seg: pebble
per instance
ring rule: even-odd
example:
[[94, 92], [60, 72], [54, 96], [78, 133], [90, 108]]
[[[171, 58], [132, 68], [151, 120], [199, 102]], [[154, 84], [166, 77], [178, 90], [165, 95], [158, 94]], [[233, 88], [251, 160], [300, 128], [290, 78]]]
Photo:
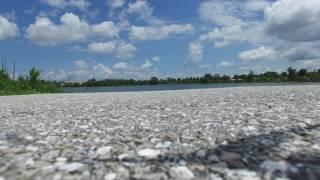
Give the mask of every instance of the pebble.
[[108, 154], [109, 154], [112, 149], [112, 147], [110, 146], [104, 146], [106, 147], [102, 147], [98, 148], [96, 152], [98, 156], [102, 156]]
[[220, 158], [221, 160], [226, 162], [232, 166], [238, 166], [243, 164], [241, 164], [241, 160], [242, 156], [239, 154], [232, 152], [223, 151], [220, 156]]
[[179, 167], [174, 167], [170, 168], [170, 176], [175, 179], [178, 180], [189, 180], [194, 178], [194, 176], [193, 172], [188, 169], [189, 168], [185, 166], [181, 166]]
[[138, 154], [138, 156], [142, 157], [148, 160], [153, 160], [158, 158], [161, 153], [161, 151], [160, 150], [148, 149], [141, 149], [143, 150], [139, 150], [137, 154]]
[[36, 152], [40, 149], [36, 146], [28, 145], [26, 148], [27, 151]]
[[207, 154], [206, 150], [199, 150], [198, 152], [197, 150], [196, 157], [200, 159], [205, 159]]
[[211, 163], [216, 163], [220, 161], [219, 157], [216, 155], [212, 155], [214, 154], [208, 156], [208, 161]]
[[25, 164], [27, 168], [34, 166], [35, 163], [33, 159], [31, 158], [30, 158], [26, 160]]
[[66, 164], [59, 167], [59, 169], [70, 173], [73, 172], [75, 172], [83, 170], [83, 169], [85, 166], [84, 164], [75, 162], [75, 163]]
[[226, 179], [231, 180], [260, 180], [262, 179], [257, 173], [253, 171], [243, 170], [229, 170], [226, 175]]
[[59, 173], [60, 174], [55, 174], [52, 179], [53, 180], [62, 180], [63, 179], [63, 175]]
[[115, 173], [109, 173], [104, 176], [104, 180], [115, 180], [117, 176]]
[[67, 159], [66, 157], [58, 157], [57, 159], [56, 157], [56, 162], [59, 162], [64, 163], [68, 160]]

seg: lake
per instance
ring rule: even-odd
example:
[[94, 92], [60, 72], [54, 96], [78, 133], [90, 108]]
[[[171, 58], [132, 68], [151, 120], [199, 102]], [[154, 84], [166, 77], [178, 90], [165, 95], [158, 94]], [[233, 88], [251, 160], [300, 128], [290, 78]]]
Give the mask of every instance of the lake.
[[80, 87], [72, 88], [68, 87], [63, 89], [65, 93], [88, 93], [109, 92], [128, 92], [149, 91], [154, 91], [175, 90], [200, 89], [213, 88], [239, 87], [265, 86], [278, 86], [299, 85], [309, 85], [320, 84], [318, 83], [217, 83], [215, 84], [170, 84], [152, 85], [148, 85], [126, 86], [119, 86], [97, 87]]

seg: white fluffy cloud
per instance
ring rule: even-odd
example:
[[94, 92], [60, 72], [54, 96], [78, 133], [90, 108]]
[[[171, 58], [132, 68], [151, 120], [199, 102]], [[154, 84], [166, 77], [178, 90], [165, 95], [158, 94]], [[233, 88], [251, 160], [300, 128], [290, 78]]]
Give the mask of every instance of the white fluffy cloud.
[[119, 30], [112, 21], [106, 21], [99, 24], [93, 25], [92, 26], [92, 30], [93, 34], [97, 35], [97, 36], [109, 38], [116, 37], [118, 36]]
[[88, 45], [88, 50], [92, 52], [106, 54], [110, 54], [114, 52], [116, 48], [116, 42], [112, 41], [108, 42], [95, 42]]
[[188, 63], [197, 63], [201, 62], [201, 61], [203, 57], [203, 47], [202, 43], [198, 42], [194, 42], [189, 44], [189, 52]]
[[117, 58], [122, 59], [129, 59], [133, 57], [134, 57], [135, 53], [137, 50], [135, 46], [133, 44], [124, 42], [125, 41], [110, 41], [106, 42], [94, 42], [89, 44], [88, 47], [88, 51], [95, 53], [106, 54], [111, 54], [115, 53]]
[[267, 0], [246, 0], [245, 4], [245, 8], [248, 10], [253, 11], [262, 11], [267, 7], [271, 5], [271, 2]]
[[89, 67], [88, 63], [84, 60], [78, 60], [74, 62], [74, 64], [77, 70], [78, 69], [88, 69]]
[[98, 64], [94, 66], [93, 65], [92, 71], [93, 69], [92, 76], [96, 78], [103, 79], [108, 77], [112, 74], [112, 70], [108, 67], [103, 64], [100, 63]]
[[297, 0], [278, 0], [273, 2], [265, 0], [247, 0], [243, 2], [233, 0], [229, 1], [213, 0], [209, 0], [201, 3], [199, 8], [199, 12], [201, 19], [216, 26], [214, 29], [201, 35], [194, 41], [189, 44], [189, 58], [191, 62], [197, 62], [201, 61], [203, 54], [203, 47], [207, 44], [213, 44], [215, 48], [222, 47], [237, 43], [250, 43], [258, 48], [239, 53], [239, 59], [245, 61], [270, 60], [276, 60], [299, 61], [303, 60], [308, 61], [311, 59], [319, 59], [320, 55], [319, 51], [320, 29], [320, 8], [318, 0], [307, 0], [303, 1]]
[[272, 60], [276, 58], [277, 56], [277, 52], [273, 49], [265, 47], [259, 47], [259, 48], [246, 51], [239, 54], [239, 58], [244, 61], [248, 61], [263, 60]]
[[228, 26], [220, 28], [216, 28], [212, 31], [207, 33], [200, 36], [198, 40], [202, 43], [208, 42], [213, 44], [216, 47], [223, 47], [233, 43], [240, 42], [256, 42], [260, 40], [261, 38], [261, 34], [257, 32], [261, 31], [259, 24], [255, 25], [251, 25], [247, 26], [236, 25]]
[[153, 12], [153, 8], [148, 4], [148, 1], [142, 0], [138, 0], [133, 3], [129, 3], [129, 5], [127, 11], [130, 14], [139, 14], [141, 19], [145, 19], [151, 16]]
[[108, 78], [112, 76], [113, 72], [109, 67], [105, 65], [100, 63], [91, 65], [86, 62], [88, 61], [82, 60], [78, 60], [74, 62], [75, 66], [73, 70], [67, 71], [66, 70], [50, 71], [44, 74], [43, 78], [48, 80], [69, 81], [83, 81], [94, 78], [97, 79], [104, 79]]
[[158, 56], [155, 56], [151, 58], [151, 61], [154, 62], [160, 62], [161, 60], [162, 59]]
[[129, 70], [133, 68], [126, 63], [124, 62], [120, 62], [118, 63], [117, 63], [113, 65], [113, 69], [118, 70]]
[[135, 79], [147, 79], [153, 76], [158, 76], [162, 75], [154, 69], [152, 69], [153, 65], [152, 60], [147, 60], [141, 65], [134, 65], [123, 62], [116, 63], [112, 67], [112, 69], [105, 65], [101, 63], [91, 63], [87, 61], [83, 60], [78, 60], [74, 62], [74, 68], [68, 71], [63, 69], [55, 71], [50, 71], [44, 74], [42, 78], [49, 80], [66, 81], [85, 81], [94, 78], [99, 80], [103, 79], [112, 78], [123, 78], [128, 79], [128, 77]]
[[62, 9], [70, 7], [74, 7], [79, 9], [82, 10], [86, 10], [90, 5], [90, 3], [86, 0], [43, 0], [43, 2], [51, 6]]
[[222, 61], [216, 66], [221, 67], [231, 67], [235, 66], [235, 63], [227, 61]]
[[236, 43], [248, 43], [259, 44], [263, 42], [272, 41], [264, 32], [264, 24], [257, 19], [258, 11], [261, 15], [262, 10], [268, 6], [269, 2], [265, 0], [246, 0], [245, 2], [236, 0], [225, 1], [223, 0], [209, 0], [201, 3], [198, 10], [201, 18], [204, 22], [209, 22], [210, 25], [214, 25], [214, 28], [205, 33], [201, 35], [195, 40], [189, 44], [189, 62], [193, 63], [201, 61], [203, 56], [203, 48], [208, 44], [212, 44], [215, 48], [219, 48], [227, 46]]
[[133, 57], [134, 57], [135, 53], [137, 50], [135, 46], [130, 43], [120, 42], [120, 43], [117, 48], [116, 53], [116, 57], [122, 59], [129, 59]]
[[320, 59], [320, 52], [313, 48], [308, 48], [303, 46], [285, 47], [278, 47], [277, 51], [274, 48], [270, 47], [263, 47], [263, 46], [258, 48], [246, 51], [239, 53], [239, 59], [245, 61], [272, 60], [277, 60], [298, 61], [307, 61], [311, 60]]
[[305, 47], [301, 46], [303, 47], [295, 47], [288, 49], [283, 49], [282, 52], [279, 53], [279, 56], [284, 59], [291, 61], [300, 61], [309, 60], [320, 59], [320, 54], [319, 50], [314, 48], [309, 47]]
[[320, 40], [320, 9], [319, 0], [278, 0], [277, 2], [273, 3], [271, 7], [268, 7], [265, 11], [265, 15], [267, 26], [267, 32], [281, 39], [292, 41], [302, 42], [315, 41]]
[[130, 32], [130, 38], [134, 40], [160, 40], [168, 38], [173, 35], [188, 33], [192, 32], [193, 30], [193, 26], [190, 24], [180, 25], [182, 24], [173, 24], [169, 25], [166, 25], [158, 27], [156, 26], [145, 26], [147, 27], [132, 26]]
[[244, 19], [249, 15], [247, 11], [246, 12], [243, 3], [237, 0], [232, 0], [228, 1], [222, 0], [211, 0], [209, 1], [205, 1], [200, 4], [199, 11], [200, 16], [202, 20], [210, 22], [214, 24], [222, 26], [238, 24], [244, 24], [245, 20]]
[[140, 68], [143, 69], [147, 69], [152, 67], [153, 65], [153, 63], [148, 60], [146, 60], [144, 64], [142, 64]]
[[123, 6], [125, 4], [125, 0], [106, 0], [107, 5], [111, 8], [119, 8]]
[[34, 24], [29, 25], [26, 31], [26, 38], [37, 44], [41, 45], [52, 46], [60, 44], [68, 43], [85, 40], [93, 36], [106, 38], [110, 38], [117, 37], [119, 31], [115, 25], [111, 21], [103, 22], [99, 24], [93, 25], [88, 24], [86, 21], [82, 20], [76, 15], [72, 13], [65, 13], [60, 19], [61, 24], [56, 24], [47, 17], [37, 17], [37, 18]]
[[17, 26], [14, 22], [10, 22], [9, 20], [4, 17], [0, 16], [0, 40], [3, 40], [8, 38], [12, 38], [16, 36], [17, 36], [18, 32], [19, 31]]
[[135, 20], [139, 20], [150, 25], [162, 25], [166, 24], [166, 21], [153, 15], [154, 8], [151, 5], [148, 0], [137, 0], [129, 3], [128, 6], [119, 13], [118, 14], [119, 19], [121, 19], [121, 24], [126, 25], [130, 25], [130, 20], [131, 18], [135, 18]]

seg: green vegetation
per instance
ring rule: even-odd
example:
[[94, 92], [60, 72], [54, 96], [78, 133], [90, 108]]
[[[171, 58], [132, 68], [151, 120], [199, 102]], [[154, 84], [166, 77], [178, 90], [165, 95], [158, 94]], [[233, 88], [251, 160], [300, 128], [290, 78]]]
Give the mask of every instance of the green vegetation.
[[14, 80], [9, 78], [8, 72], [4, 70], [0, 70], [0, 96], [3, 95], [16, 95], [24, 94], [45, 93], [53, 93], [62, 92], [62, 90], [56, 85], [50, 82], [45, 81], [39, 79], [40, 75], [40, 71], [33, 67], [30, 71], [28, 76], [19, 76], [18, 80]]
[[248, 74], [236, 75], [232, 76], [215, 74], [205, 74], [204, 76], [200, 77], [173, 78], [161, 79], [153, 77], [149, 80], [135, 80], [131, 79], [127, 80], [123, 79], [112, 79], [98, 80], [92, 79], [82, 83], [76, 82], [60, 82], [59, 84], [64, 87], [81, 87], [104, 86], [115, 86], [138, 85], [146, 85], [169, 84], [196, 84], [219, 83], [227, 83], [231, 82], [244, 83], [249, 83], [282, 82], [320, 82], [320, 69], [308, 72], [306, 69], [297, 70], [290, 67], [286, 71], [281, 73], [269, 71], [261, 74], [255, 74], [252, 70]]

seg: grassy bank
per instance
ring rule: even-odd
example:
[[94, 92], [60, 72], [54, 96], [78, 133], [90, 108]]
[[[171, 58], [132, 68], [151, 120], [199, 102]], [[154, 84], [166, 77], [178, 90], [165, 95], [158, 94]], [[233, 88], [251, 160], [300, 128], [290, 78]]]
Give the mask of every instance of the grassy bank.
[[10, 78], [7, 72], [3, 70], [0, 70], [0, 96], [9, 95], [20, 95], [27, 94], [48, 93], [55, 93], [62, 92], [61, 88], [49, 82], [45, 81], [39, 79], [40, 75], [40, 71], [35, 68], [33, 68], [29, 71], [29, 75], [25, 76], [19, 76], [18, 80], [14, 80]]

